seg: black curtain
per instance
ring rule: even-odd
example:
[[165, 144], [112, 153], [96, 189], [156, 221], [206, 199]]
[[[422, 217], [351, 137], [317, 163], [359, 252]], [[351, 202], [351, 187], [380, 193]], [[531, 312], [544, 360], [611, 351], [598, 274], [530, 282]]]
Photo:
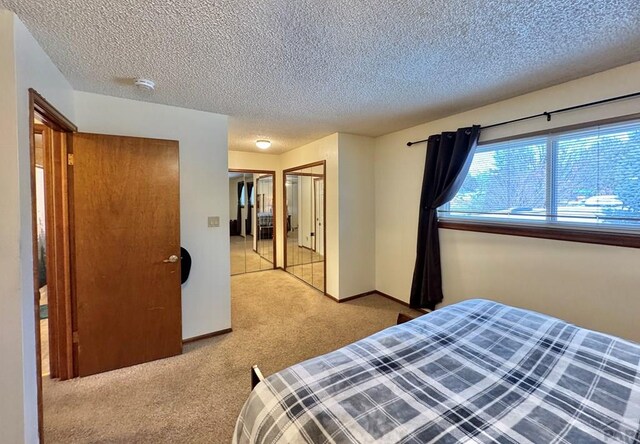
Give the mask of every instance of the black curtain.
[[461, 128], [454, 132], [445, 132], [428, 138], [419, 214], [417, 253], [410, 298], [410, 307], [432, 309], [443, 300], [440, 251], [437, 216], [437, 208], [450, 201], [459, 190], [467, 174], [480, 133], [480, 126], [475, 125], [469, 128]]
[[253, 182], [247, 182], [247, 206], [248, 210], [247, 215], [246, 235], [252, 234], [252, 210], [251, 195], [253, 187]]
[[244, 182], [240, 180], [237, 184], [237, 195], [238, 199], [237, 210], [237, 222], [236, 235], [241, 235], [242, 219], [242, 191], [244, 186]]

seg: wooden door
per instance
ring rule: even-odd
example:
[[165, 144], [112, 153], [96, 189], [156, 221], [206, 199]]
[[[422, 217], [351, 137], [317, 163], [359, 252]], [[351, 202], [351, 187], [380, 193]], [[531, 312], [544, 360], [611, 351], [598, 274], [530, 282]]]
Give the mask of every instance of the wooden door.
[[73, 161], [72, 174], [73, 256], [74, 295], [76, 304], [77, 350], [78, 376], [84, 376], [180, 354], [182, 350], [179, 218], [179, 169], [178, 142], [117, 136], [75, 133], [72, 140]]

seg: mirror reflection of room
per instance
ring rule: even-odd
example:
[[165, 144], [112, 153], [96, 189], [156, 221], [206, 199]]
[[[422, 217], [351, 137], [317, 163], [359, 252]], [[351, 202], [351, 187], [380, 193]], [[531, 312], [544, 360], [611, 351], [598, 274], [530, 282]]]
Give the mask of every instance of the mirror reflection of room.
[[324, 165], [320, 164], [309, 167], [285, 172], [284, 176], [285, 184], [285, 196], [287, 212], [286, 229], [286, 271], [323, 292], [325, 291], [325, 218]]
[[274, 268], [275, 243], [274, 216], [274, 173], [235, 171], [229, 171], [230, 237], [231, 275], [266, 270]]

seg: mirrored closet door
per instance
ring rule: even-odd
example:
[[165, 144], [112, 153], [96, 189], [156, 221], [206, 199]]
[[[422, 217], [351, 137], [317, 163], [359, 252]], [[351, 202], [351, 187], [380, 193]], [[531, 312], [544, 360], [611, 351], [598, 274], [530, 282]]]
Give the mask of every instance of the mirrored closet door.
[[231, 275], [271, 269], [275, 268], [275, 244], [276, 240], [275, 225], [275, 202], [274, 189], [275, 171], [249, 171], [229, 170], [229, 187], [230, 219], [229, 223], [230, 239]]
[[325, 166], [324, 161], [292, 169], [285, 170], [283, 174], [284, 185], [285, 217], [285, 270], [321, 291], [325, 292], [326, 285], [325, 276], [326, 270], [325, 251], [326, 247], [325, 214], [326, 210], [325, 197]]

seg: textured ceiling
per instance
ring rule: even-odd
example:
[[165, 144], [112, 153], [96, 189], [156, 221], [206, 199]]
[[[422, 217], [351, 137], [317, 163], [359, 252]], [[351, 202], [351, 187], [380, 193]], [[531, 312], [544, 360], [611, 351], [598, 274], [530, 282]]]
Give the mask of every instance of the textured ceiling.
[[[0, 5], [16, 12], [76, 89], [215, 112], [230, 115], [230, 150], [255, 150], [255, 139], [266, 138], [273, 140], [272, 152], [286, 151], [336, 131], [375, 136], [634, 61], [640, 60], [640, 5], [637, 0], [271, 0], [116, 0], [0, 0]], [[143, 94], [129, 85], [137, 75], [155, 79], [158, 89], [152, 94]]]

